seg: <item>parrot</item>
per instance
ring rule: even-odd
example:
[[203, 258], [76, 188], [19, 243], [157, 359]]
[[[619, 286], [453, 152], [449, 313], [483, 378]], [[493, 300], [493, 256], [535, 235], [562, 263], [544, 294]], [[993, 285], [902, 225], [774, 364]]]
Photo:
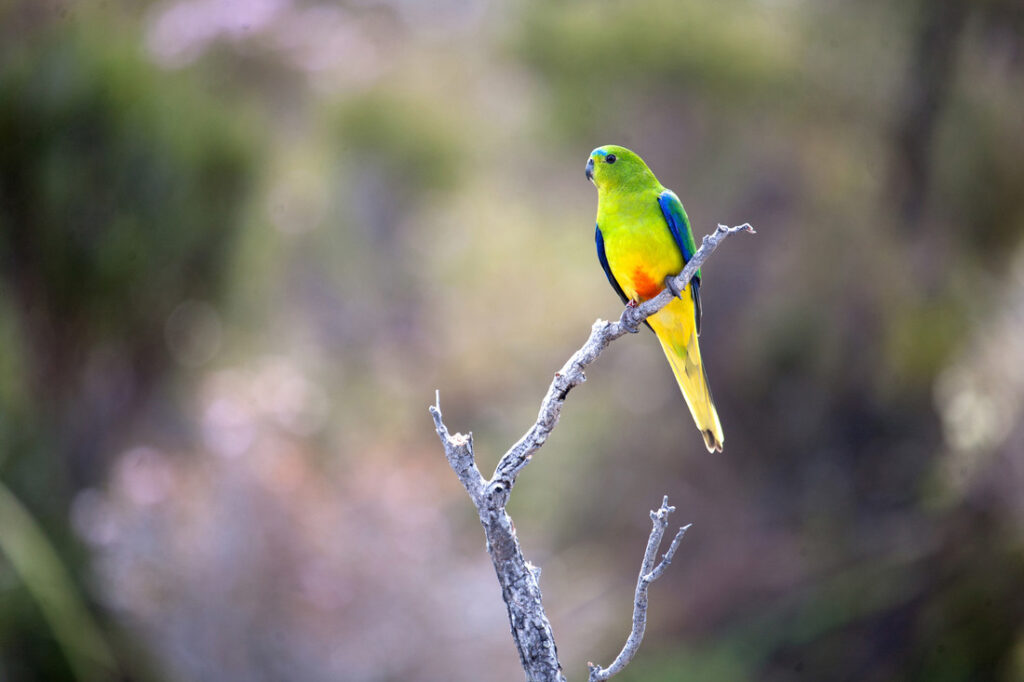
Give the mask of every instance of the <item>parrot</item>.
[[623, 146], [605, 145], [594, 149], [586, 163], [585, 175], [598, 189], [598, 202], [595, 238], [598, 258], [612, 287], [625, 304], [633, 306], [656, 296], [667, 286], [676, 297], [665, 307], [647, 319], [646, 324], [653, 331], [661, 345], [687, 404], [709, 452], [722, 452], [724, 437], [702, 362], [698, 341], [701, 326], [700, 269], [680, 291], [672, 282], [696, 251], [689, 219], [677, 195], [662, 185], [640, 156]]

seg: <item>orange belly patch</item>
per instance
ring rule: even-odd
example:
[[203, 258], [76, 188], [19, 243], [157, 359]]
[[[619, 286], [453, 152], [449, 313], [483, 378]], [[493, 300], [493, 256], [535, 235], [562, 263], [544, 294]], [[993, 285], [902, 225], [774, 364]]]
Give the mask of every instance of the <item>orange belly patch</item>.
[[663, 288], [663, 283], [655, 281], [646, 271], [638, 267], [632, 272], [631, 277], [633, 287], [642, 300], [646, 300], [657, 296]]

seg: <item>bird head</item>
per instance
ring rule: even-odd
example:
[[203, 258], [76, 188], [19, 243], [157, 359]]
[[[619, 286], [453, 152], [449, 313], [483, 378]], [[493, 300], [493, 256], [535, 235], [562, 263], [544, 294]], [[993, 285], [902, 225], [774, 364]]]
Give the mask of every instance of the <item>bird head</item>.
[[600, 190], [624, 189], [631, 186], [641, 186], [646, 183], [657, 183], [656, 178], [641, 158], [629, 149], [616, 145], [605, 145], [594, 150], [588, 159], [585, 170], [587, 178]]

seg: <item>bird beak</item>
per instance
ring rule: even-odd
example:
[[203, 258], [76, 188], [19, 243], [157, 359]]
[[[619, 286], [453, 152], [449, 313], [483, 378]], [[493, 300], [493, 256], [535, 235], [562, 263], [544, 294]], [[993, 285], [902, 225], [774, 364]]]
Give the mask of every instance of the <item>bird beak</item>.
[[587, 179], [593, 182], [594, 180], [593, 178], [594, 162], [593, 158], [589, 158], [585, 168], [585, 172]]

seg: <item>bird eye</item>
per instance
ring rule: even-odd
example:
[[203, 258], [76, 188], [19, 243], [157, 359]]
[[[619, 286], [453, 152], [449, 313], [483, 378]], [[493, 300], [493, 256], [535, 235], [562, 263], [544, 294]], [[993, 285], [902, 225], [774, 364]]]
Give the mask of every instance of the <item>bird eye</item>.
[[610, 164], [614, 164], [615, 163], [617, 159], [616, 155], [612, 154], [608, 154], [606, 157], [606, 162]]

